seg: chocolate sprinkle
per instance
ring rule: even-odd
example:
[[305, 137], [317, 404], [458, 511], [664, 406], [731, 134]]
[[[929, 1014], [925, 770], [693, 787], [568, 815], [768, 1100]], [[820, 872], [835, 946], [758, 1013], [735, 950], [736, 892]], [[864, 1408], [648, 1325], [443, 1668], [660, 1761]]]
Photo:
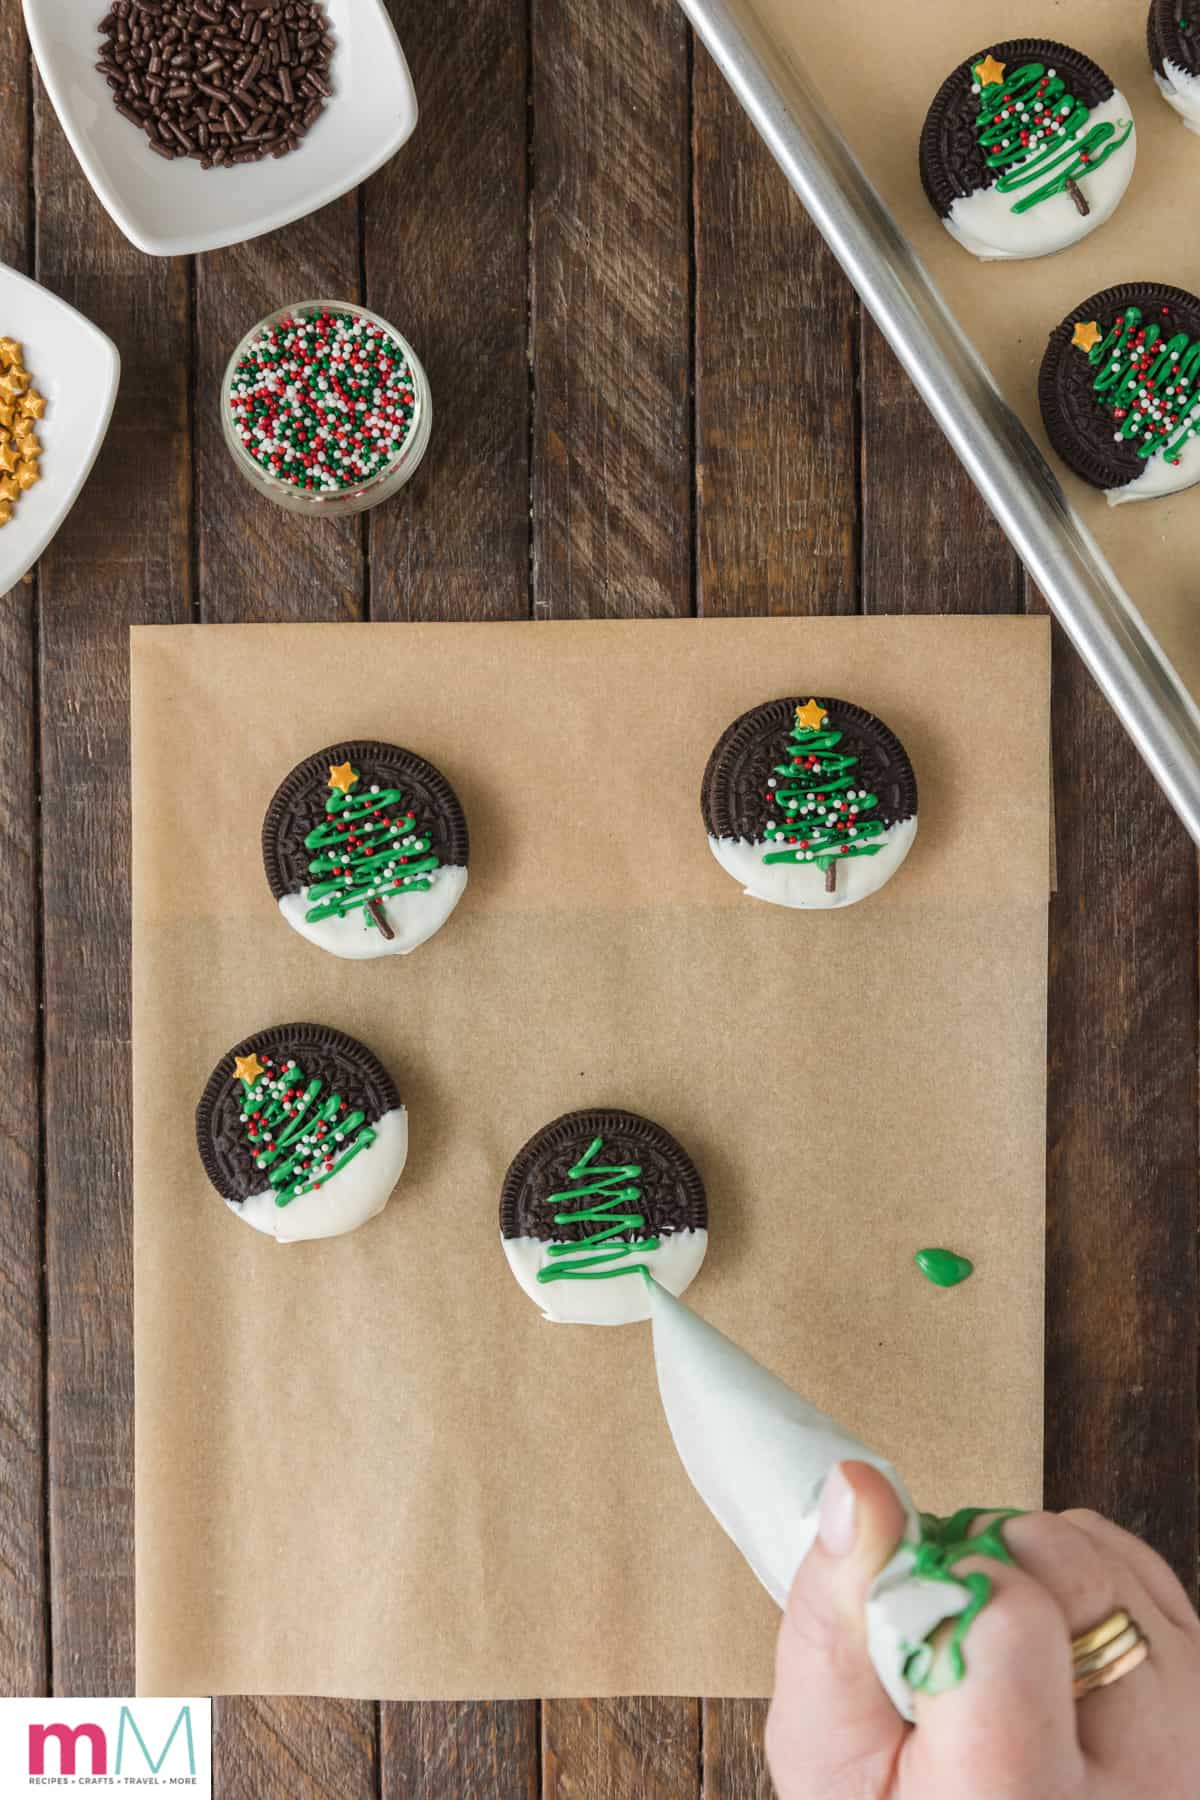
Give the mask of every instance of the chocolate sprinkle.
[[226, 1053], [211, 1074], [196, 1111], [196, 1129], [199, 1154], [212, 1185], [223, 1198], [239, 1204], [268, 1187], [268, 1177], [256, 1164], [256, 1154], [240, 1117], [245, 1089], [234, 1073], [235, 1059], [254, 1054], [281, 1062], [293, 1057], [307, 1078], [318, 1079], [348, 1102], [350, 1110], [361, 1110], [370, 1124], [402, 1104], [394, 1082], [378, 1059], [358, 1041], [343, 1032], [308, 1022], [275, 1027], [249, 1036]]
[[685, 1150], [665, 1128], [639, 1115], [621, 1110], [585, 1110], [567, 1113], [541, 1129], [519, 1150], [505, 1177], [500, 1200], [500, 1228], [504, 1238], [531, 1237], [544, 1242], [577, 1242], [597, 1232], [595, 1222], [556, 1223], [550, 1196], [573, 1187], [569, 1171], [597, 1136], [604, 1140], [597, 1161], [609, 1165], [631, 1163], [640, 1166], [641, 1199], [635, 1209], [646, 1217], [646, 1235], [666, 1235], [683, 1229], [707, 1229], [707, 1207], [703, 1182]]
[[379, 785], [400, 789], [416, 816], [417, 826], [430, 832], [432, 849], [443, 865], [467, 866], [469, 853], [469, 836], [466, 820], [454, 789], [438, 769], [414, 752], [381, 742], [368, 740], [338, 743], [307, 758], [283, 780], [268, 808], [262, 832], [262, 851], [267, 877], [276, 901], [300, 891], [310, 883], [309, 866], [314, 854], [305, 846], [305, 838], [323, 821], [329, 792], [329, 769], [347, 762], [358, 772], [361, 786]]
[[[767, 702], [743, 714], [727, 728], [712, 751], [702, 782], [701, 805], [706, 829], [711, 837], [763, 843], [779, 821], [768, 797], [768, 784], [777, 764], [791, 762], [791, 736], [797, 707], [805, 704], [809, 695]], [[844, 734], [838, 749], [858, 758], [854, 785], [878, 796], [877, 816], [887, 827], [917, 814], [917, 779], [901, 741], [873, 714], [854, 704], [814, 695], [835, 728]]]
[[293, 151], [316, 122], [332, 90], [327, 76], [336, 43], [319, 0], [116, 0], [98, 26], [104, 44], [96, 67], [111, 88], [117, 111], [147, 133], [148, 147], [162, 158], [194, 158], [206, 169], [236, 166]]
[[1114, 86], [1102, 69], [1080, 52], [1053, 40], [1009, 40], [981, 49], [959, 65], [941, 86], [930, 108], [920, 137], [919, 162], [921, 179], [928, 199], [941, 218], [949, 215], [954, 201], [995, 185], [1001, 171], [989, 166], [977, 130], [980, 97], [972, 92], [975, 66], [990, 55], [1009, 69], [1034, 61], [1055, 69], [1078, 101], [1089, 109], [1112, 97]]

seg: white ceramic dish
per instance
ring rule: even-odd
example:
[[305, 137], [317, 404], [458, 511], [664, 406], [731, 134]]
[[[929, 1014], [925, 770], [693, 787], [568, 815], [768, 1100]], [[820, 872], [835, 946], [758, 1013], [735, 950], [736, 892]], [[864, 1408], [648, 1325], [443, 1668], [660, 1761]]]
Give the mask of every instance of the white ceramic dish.
[[206, 171], [192, 160], [166, 161], [151, 153], [143, 133], [115, 110], [108, 85], [95, 66], [102, 45], [97, 26], [105, 11], [104, 0], [23, 0], [25, 19], [38, 68], [69, 142], [99, 199], [129, 240], [146, 254], [164, 256], [204, 252], [260, 236], [315, 211], [358, 185], [394, 155], [413, 132], [418, 117], [416, 97], [406, 60], [382, 0], [325, 0], [325, 11], [337, 41], [330, 75], [335, 93], [296, 151], [280, 159]]
[[36, 389], [47, 399], [46, 411], [36, 430], [43, 446], [40, 481], [14, 503], [12, 518], [0, 531], [0, 594], [7, 594], [29, 570], [58, 531], [85, 483], [108, 429], [119, 381], [120, 358], [112, 341], [80, 313], [25, 276], [0, 263], [0, 334], [12, 337], [22, 344], [24, 364]]

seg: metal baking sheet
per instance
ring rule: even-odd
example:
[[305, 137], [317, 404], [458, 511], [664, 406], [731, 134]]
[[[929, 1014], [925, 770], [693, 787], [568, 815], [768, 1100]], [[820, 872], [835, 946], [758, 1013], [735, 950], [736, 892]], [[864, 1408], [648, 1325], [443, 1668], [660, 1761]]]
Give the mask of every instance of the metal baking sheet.
[[[1142, 276], [1200, 290], [1200, 263], [1190, 230], [1180, 243], [1178, 170], [1200, 179], [1200, 147], [1153, 91], [1140, 0], [1100, 0], [1078, 12], [1079, 24], [1026, 0], [936, 0], [903, 20], [880, 0], [845, 0], [822, 17], [798, 0], [679, 0], [685, 12], [889, 342], [1192, 837], [1200, 845], [1200, 714], [1184, 675], [1200, 685], [1200, 640], [1191, 611], [1200, 527], [1200, 487], [1163, 501], [1111, 508], [1071, 475], [1061, 481], [1042, 453], [1032, 381], [1047, 333], [1070, 308], [1103, 285]], [[1130, 100], [1138, 128], [1138, 164], [1132, 188], [1112, 219], [1081, 246], [1035, 264], [983, 264], [953, 244], [924, 201], [917, 174], [916, 146], [926, 104], [954, 64], [990, 40], [1037, 34], [1071, 41], [1100, 61]], [[1039, 272], [1036, 316], [1010, 319], [1008, 329], [1023, 334], [1015, 346], [1004, 340], [1004, 382], [989, 371], [986, 346], [1000, 343], [991, 313], [997, 269]], [[858, 104], [842, 111], [846, 133], [833, 109], [853, 91]], [[1150, 205], [1162, 205], [1163, 230], [1154, 238]], [[814, 73], [835, 105], [818, 95]], [[909, 43], [911, 19], [922, 44]], [[1143, 244], [1158, 248], [1147, 266]]]

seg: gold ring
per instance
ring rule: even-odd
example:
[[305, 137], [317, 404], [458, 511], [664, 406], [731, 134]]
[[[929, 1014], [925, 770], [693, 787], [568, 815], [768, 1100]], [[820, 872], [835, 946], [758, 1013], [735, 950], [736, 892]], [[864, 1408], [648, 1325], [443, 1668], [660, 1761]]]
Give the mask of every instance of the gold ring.
[[1087, 1656], [1074, 1658], [1073, 1672], [1077, 1681], [1104, 1670], [1113, 1665], [1144, 1640], [1139, 1627], [1132, 1622], [1117, 1636]]
[[1128, 1629], [1133, 1621], [1125, 1609], [1118, 1609], [1095, 1627], [1072, 1640], [1072, 1657], [1076, 1663], [1090, 1656], [1110, 1643]]
[[1139, 1635], [1137, 1642], [1120, 1657], [1082, 1677], [1077, 1678], [1074, 1683], [1074, 1698], [1078, 1702], [1094, 1691], [1110, 1686], [1143, 1664], [1149, 1658], [1149, 1645], [1146, 1639]]

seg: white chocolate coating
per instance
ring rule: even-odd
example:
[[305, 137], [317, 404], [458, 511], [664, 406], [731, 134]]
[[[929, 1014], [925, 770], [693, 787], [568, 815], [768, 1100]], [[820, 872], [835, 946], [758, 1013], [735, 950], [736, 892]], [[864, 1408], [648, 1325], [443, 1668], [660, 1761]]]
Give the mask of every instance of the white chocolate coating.
[[[641, 1273], [630, 1273], [602, 1280], [563, 1279], [540, 1284], [537, 1272], [547, 1265], [546, 1245], [542, 1240], [529, 1237], [500, 1238], [510, 1267], [520, 1286], [550, 1321], [598, 1325], [622, 1325], [647, 1320], [650, 1316], [650, 1289]], [[638, 1255], [636, 1260], [645, 1263], [659, 1285], [675, 1296], [684, 1292], [701, 1268], [707, 1248], [707, 1231], [687, 1229], [662, 1235], [658, 1249]]]
[[740, 839], [709, 837], [709, 846], [718, 863], [740, 884], [747, 896], [796, 909], [830, 909], [852, 905], [881, 889], [906, 858], [917, 833], [917, 816], [888, 827], [883, 846], [876, 855], [840, 858], [837, 865], [837, 890], [831, 894], [825, 891], [825, 876], [816, 863], [765, 864], [762, 857], [774, 846]]
[[386, 1113], [373, 1125], [377, 1140], [316, 1190], [298, 1196], [286, 1206], [277, 1206], [273, 1190], [254, 1195], [241, 1203], [225, 1201], [232, 1212], [250, 1226], [284, 1244], [332, 1237], [353, 1231], [383, 1210], [406, 1163], [408, 1147], [407, 1110], [402, 1106]]
[[1164, 58], [1165, 75], [1160, 75], [1156, 70], [1154, 77], [1159, 90], [1163, 97], [1192, 131], [1200, 133], [1200, 75], [1195, 75], [1185, 70], [1168, 58]]
[[381, 898], [382, 909], [396, 937], [387, 941], [379, 930], [368, 923], [363, 908], [356, 908], [341, 917], [335, 915], [310, 923], [305, 916], [309, 910], [308, 889], [284, 896], [279, 903], [281, 914], [296, 931], [321, 948], [343, 959], [362, 960], [393, 954], [408, 955], [438, 931], [456, 907], [467, 885], [468, 871], [465, 866], [444, 865], [436, 871], [430, 889]]
[[1105, 491], [1109, 505], [1156, 498], [1180, 491], [1200, 482], [1200, 439], [1189, 438], [1180, 449], [1178, 463], [1170, 463], [1160, 452], [1146, 459], [1142, 472], [1134, 481], [1117, 488]]
[[[1023, 213], [1013, 213], [1013, 204], [1022, 198], [1021, 192], [1001, 193], [996, 186], [978, 189], [969, 196], [956, 198], [943, 222], [954, 239], [982, 260], [1017, 260], [1055, 254], [1084, 238], [1106, 221], [1116, 209], [1132, 177], [1136, 154], [1136, 128], [1119, 149], [1097, 168], [1077, 176], [1076, 183], [1091, 209], [1086, 217], [1080, 214], [1068, 192], [1053, 194]], [[1129, 106], [1118, 89], [1110, 98], [1091, 109], [1089, 125], [1111, 122], [1120, 130], [1131, 117]]]

